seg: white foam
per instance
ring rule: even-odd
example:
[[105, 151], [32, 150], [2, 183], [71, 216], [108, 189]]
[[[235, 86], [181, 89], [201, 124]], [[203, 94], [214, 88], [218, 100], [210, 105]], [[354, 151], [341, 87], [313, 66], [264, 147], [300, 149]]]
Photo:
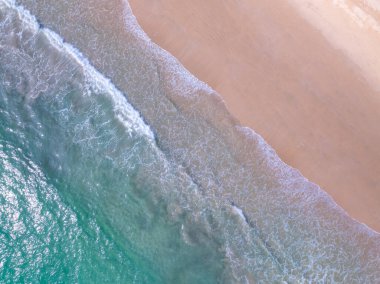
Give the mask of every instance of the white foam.
[[[5, 0], [0, 0], [0, 9], [13, 9], [17, 10], [19, 16], [24, 26], [26, 26], [33, 34], [41, 33], [45, 35], [51, 45], [57, 50], [63, 54], [69, 55], [70, 57], [76, 64], [82, 68], [86, 81], [86, 87], [88, 95], [90, 89], [107, 94], [111, 95], [115, 104], [115, 110], [117, 118], [123, 123], [127, 131], [131, 132], [132, 129], [136, 130], [152, 140], [154, 139], [154, 135], [149, 126], [143, 122], [142, 118], [139, 112], [132, 107], [128, 102], [124, 94], [116, 88], [114, 84], [91, 65], [87, 58], [76, 48], [70, 44], [63, 41], [63, 39], [58, 34], [47, 28], [40, 28], [40, 27], [35, 17], [27, 10], [20, 6], [16, 6], [15, 1]], [[33, 88], [35, 94], [30, 94], [30, 97], [35, 98], [42, 92], [46, 91], [47, 85], [43, 89], [39, 88]], [[38, 85], [38, 82], [33, 83]]]
[[171, 88], [177, 92], [175, 93], [185, 96], [191, 96], [197, 93], [197, 91], [202, 90], [206, 92], [214, 95], [215, 93], [211, 87], [205, 82], [201, 81], [197, 78], [187, 69], [179, 62], [177, 58], [171, 55], [168, 51], [154, 43], [148, 36], [138, 23], [127, 0], [123, 0], [124, 6], [124, 12], [123, 10], [125, 26], [128, 30], [133, 31], [133, 34], [140, 40], [144, 42], [147, 46], [155, 55], [163, 60], [167, 64], [165, 64], [171, 74], [169, 81]]
[[[251, 220], [258, 223], [257, 228], [250, 229], [246, 232], [240, 228], [233, 232], [226, 230], [228, 247], [238, 252], [234, 254], [239, 261], [235, 259], [229, 264], [237, 271], [243, 267], [249, 267], [254, 270], [258, 267], [255, 258], [250, 257], [249, 253], [255, 254], [255, 249], [266, 251], [275, 251], [280, 261], [274, 260], [275, 266], [265, 265], [277, 273], [288, 270], [296, 280], [302, 280], [308, 265], [323, 274], [330, 264], [317, 254], [321, 252], [325, 253], [325, 248], [330, 248], [335, 243], [339, 252], [347, 248], [347, 241], [354, 243], [359, 237], [361, 228], [355, 227], [342, 216], [340, 211], [333, 210], [334, 216], [330, 219], [323, 219], [317, 210], [317, 201], [330, 201], [325, 193], [302, 177], [298, 172], [282, 162], [273, 149], [258, 135], [248, 128], [237, 126], [233, 126], [225, 131], [235, 134], [240, 131], [248, 142], [255, 143], [260, 160], [250, 152], [245, 153], [252, 163], [245, 167], [234, 160], [234, 155], [239, 149], [234, 149], [234, 140], [229, 145], [225, 140], [224, 132], [219, 129], [215, 131], [213, 124], [200, 120], [191, 120], [168, 103], [162, 110], [167, 115], [167, 121], [150, 119], [156, 129], [165, 123], [164, 134], [160, 136], [166, 145], [166, 154], [181, 153], [173, 158], [179, 167], [185, 168], [187, 173], [204, 192], [203, 198], [211, 204], [208, 208], [218, 207], [225, 197], [237, 202], [231, 210], [241, 219], [245, 219], [244, 212]], [[167, 78], [175, 96], [197, 97], [199, 90], [205, 90], [207, 94], [215, 94], [208, 86], [197, 79], [167, 52], [161, 49], [150, 40], [138, 25], [127, 5], [124, 14], [126, 27], [132, 31], [141, 44], [141, 49], [144, 53], [144, 60], [164, 67], [170, 74]], [[145, 101], [138, 106], [145, 115], [155, 113]], [[358, 249], [346, 259], [339, 262], [348, 265], [352, 259], [356, 260], [355, 254], [361, 256], [362, 250]], [[258, 232], [266, 238], [257, 247], [253, 246]], [[97, 66], [104, 72], [106, 64], [115, 64], [115, 61], [99, 61]], [[297, 257], [300, 252], [304, 253], [302, 260], [306, 263], [305, 267], [299, 265]], [[152, 70], [143, 69], [135, 72], [142, 77]], [[128, 83], [121, 79], [118, 83], [123, 88], [127, 88]], [[315, 259], [309, 254], [309, 249], [315, 249]], [[97, 54], [92, 56], [92, 60], [98, 60], [102, 55]], [[106, 46], [99, 40], [100, 49], [106, 50]], [[139, 84], [144, 84], [143, 79], [134, 77]], [[146, 100], [150, 99], [149, 95], [162, 95], [158, 92], [147, 95]], [[332, 202], [328, 210], [336, 208]], [[125, 73], [132, 70], [127, 68], [121, 70]], [[167, 93], [158, 98], [167, 99]], [[347, 232], [341, 228], [347, 225]], [[290, 246], [298, 250], [289, 250]], [[108, 72], [113, 69], [109, 65]], [[179, 118], [179, 122], [171, 118]], [[230, 225], [226, 221], [225, 228]], [[179, 194], [186, 194], [185, 190]], [[198, 205], [193, 204], [191, 209]], [[254, 164], [256, 168], [249, 166]], [[264, 170], [260, 171], [260, 165]]]
[[233, 210], [242, 220], [243, 221], [247, 223], [248, 223], [246, 217], [245, 217], [243, 212], [242, 209], [234, 205], [232, 205], [232, 208]]

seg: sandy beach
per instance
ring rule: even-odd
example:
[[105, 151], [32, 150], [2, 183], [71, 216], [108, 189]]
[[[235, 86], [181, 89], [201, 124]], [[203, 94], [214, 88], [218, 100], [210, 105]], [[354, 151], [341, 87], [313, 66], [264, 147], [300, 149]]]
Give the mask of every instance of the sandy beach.
[[323, 188], [354, 218], [380, 232], [380, 91], [380, 56], [376, 52], [380, 43], [380, 31], [377, 26], [380, 17], [375, 5], [364, 4], [359, 1], [340, 1], [337, 6], [327, 1], [319, 1], [312, 5], [307, 1], [262, 1], [172, 0], [130, 0], [133, 11], [142, 27], [155, 42], [178, 58], [183, 65], [199, 78], [207, 83], [223, 97], [230, 112], [243, 124], [252, 128], [264, 137], [286, 163], [300, 170], [303, 175]]
[[0, 269], [3, 282], [94, 283], [380, 283], [380, 236], [379, 219], [379, 133], [380, 109], [379, 55], [378, 1], [352, 2], [340, 0], [287, 0], [283, 1], [233, 0], [142, 0], [131, 3], [137, 18], [127, 0], [78, 0], [56, 1], [32, 0], [0, 0]]

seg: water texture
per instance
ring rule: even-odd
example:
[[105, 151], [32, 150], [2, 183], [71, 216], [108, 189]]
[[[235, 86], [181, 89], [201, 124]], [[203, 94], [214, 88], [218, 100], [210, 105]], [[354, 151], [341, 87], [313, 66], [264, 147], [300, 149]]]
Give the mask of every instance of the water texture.
[[206, 85], [192, 76], [172, 57], [150, 41], [138, 26], [126, 1], [76, 0], [47, 2], [22, 0], [17, 2], [0, 0], [0, 282], [127, 283], [374, 283], [380, 282], [380, 236], [365, 226], [353, 220], [322, 190], [302, 177], [300, 173], [283, 163], [262, 138], [251, 130], [240, 126], [228, 114], [219, 96]]

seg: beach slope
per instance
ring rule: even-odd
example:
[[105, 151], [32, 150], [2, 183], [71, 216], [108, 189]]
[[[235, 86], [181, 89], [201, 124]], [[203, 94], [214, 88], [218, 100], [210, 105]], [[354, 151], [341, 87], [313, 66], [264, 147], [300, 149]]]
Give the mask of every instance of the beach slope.
[[[305, 176], [322, 187], [354, 218], [380, 232], [380, 147], [380, 133], [379, 129], [380, 111], [379, 74], [373, 71], [379, 69], [380, 56], [376, 52], [376, 43], [380, 43], [379, 34], [371, 21], [359, 21], [346, 11], [357, 11], [358, 5], [365, 12], [371, 8], [358, 1], [354, 7], [352, 1], [345, 6], [343, 1], [338, 5], [325, 1], [307, 5], [306, 1], [246, 1], [156, 0], [131, 0], [130, 4], [141, 26], [155, 42], [178, 58], [190, 71], [221, 94], [230, 112], [243, 124], [255, 129], [273, 146], [285, 162], [300, 170]], [[372, 6], [372, 20], [378, 20], [376, 12]]]

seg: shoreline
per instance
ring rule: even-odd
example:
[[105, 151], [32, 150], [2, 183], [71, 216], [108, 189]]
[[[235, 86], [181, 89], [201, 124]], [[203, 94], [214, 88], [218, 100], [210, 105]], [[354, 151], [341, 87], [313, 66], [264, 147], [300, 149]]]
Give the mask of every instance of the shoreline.
[[269, 3], [251, 3], [243, 0], [239, 5], [227, 3], [219, 5], [216, 1], [184, 3], [180, 1], [160, 0], [149, 6], [149, 1], [133, 1], [129, 2], [140, 24], [152, 40], [174, 55], [194, 75], [207, 83], [221, 95], [230, 111], [242, 124], [254, 129], [268, 141], [286, 163], [301, 171], [303, 175], [320, 186], [355, 219], [380, 232], [380, 184], [377, 177], [380, 154], [377, 146], [380, 141], [380, 134], [376, 133], [377, 123], [380, 119], [378, 93], [367, 81], [360, 68], [324, 38], [321, 32], [307, 22], [287, 3], [278, 4], [275, 11]]
[[[82, 58], [111, 83], [110, 90], [120, 90], [128, 103], [140, 114], [143, 124], [154, 132], [148, 143], [148, 149], [157, 149], [157, 154], [147, 159], [137, 153], [142, 165], [134, 168], [135, 160], [124, 170], [122, 166], [124, 162], [129, 163], [130, 152], [134, 149], [121, 138], [121, 144], [108, 144], [108, 135], [102, 138], [107, 147], [99, 147], [97, 142], [87, 145], [87, 140], [81, 140], [85, 149], [92, 145], [96, 149], [87, 151], [89, 159], [95, 151], [103, 161], [103, 153], [115, 156], [116, 178], [127, 173], [127, 169], [132, 171], [133, 182], [138, 194], [152, 194], [152, 200], [153, 218], [163, 215], [178, 236], [190, 245], [190, 250], [204, 244], [214, 252], [221, 252], [216, 259], [222, 261], [222, 274], [240, 280], [275, 282], [300, 282], [329, 279], [341, 282], [345, 279], [365, 279], [374, 282], [379, 279], [378, 262], [380, 254], [380, 235], [351, 218], [328, 194], [302, 176], [299, 171], [284, 163], [270, 145], [259, 135], [249, 128], [241, 126], [228, 112], [221, 97], [206, 84], [196, 78], [169, 53], [151, 41], [138, 24], [128, 4], [123, 1], [117, 3], [101, 0], [72, 0], [71, 4], [54, 2], [47, 6], [25, 0], [28, 10], [19, 14], [20, 8], [11, 5], [14, 17], [22, 15], [29, 19], [29, 10], [40, 19], [44, 26], [58, 35], [58, 42], [69, 42]], [[73, 107], [74, 111], [73, 120], [79, 123], [76, 113], [84, 113], [77, 107], [84, 106], [74, 95]], [[110, 127], [108, 116], [103, 116], [107, 122], [100, 124], [107, 129], [113, 129], [118, 140], [119, 128]], [[111, 112], [111, 117], [119, 118], [125, 107]], [[70, 123], [82, 138], [83, 128]], [[122, 123], [122, 132], [128, 131], [133, 125]], [[95, 131], [90, 137], [99, 136], [99, 127], [90, 127]], [[39, 66], [39, 57], [27, 57]], [[105, 196], [109, 195], [108, 182], [102, 192]], [[114, 210], [106, 210], [113, 221]], [[100, 171], [99, 179], [104, 180], [104, 172]], [[167, 206], [163, 206], [164, 199], [170, 201]], [[72, 141], [76, 143], [78, 136], [74, 135]], [[164, 161], [155, 167], [155, 161]], [[85, 112], [83, 119], [87, 121], [88, 116]], [[19, 68], [17, 72], [23, 72], [24, 68]], [[179, 217], [179, 223], [172, 223]], [[77, 84], [82, 88], [88, 85]], [[12, 61], [12, 56], [5, 56]]]

